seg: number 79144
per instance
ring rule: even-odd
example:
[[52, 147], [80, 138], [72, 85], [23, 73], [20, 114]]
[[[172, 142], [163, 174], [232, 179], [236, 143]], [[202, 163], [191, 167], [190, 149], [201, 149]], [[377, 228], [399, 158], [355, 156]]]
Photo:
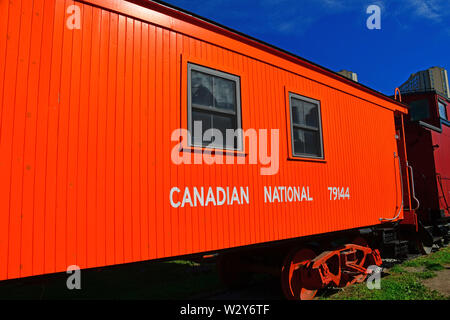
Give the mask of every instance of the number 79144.
[[339, 200], [349, 200], [350, 198], [350, 190], [348, 186], [345, 190], [345, 187], [328, 187], [328, 189], [330, 193], [330, 200], [334, 201]]

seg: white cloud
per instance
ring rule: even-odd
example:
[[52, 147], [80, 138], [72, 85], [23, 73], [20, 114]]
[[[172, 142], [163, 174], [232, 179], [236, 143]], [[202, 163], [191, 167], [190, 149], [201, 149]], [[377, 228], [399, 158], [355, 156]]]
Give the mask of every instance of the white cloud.
[[[444, 2], [437, 0], [409, 0], [408, 6], [412, 9], [414, 14], [419, 17], [425, 18], [433, 21], [440, 22], [442, 21], [442, 19], [446, 12]], [[446, 1], [447, 5], [448, 4], [447, 0]]]

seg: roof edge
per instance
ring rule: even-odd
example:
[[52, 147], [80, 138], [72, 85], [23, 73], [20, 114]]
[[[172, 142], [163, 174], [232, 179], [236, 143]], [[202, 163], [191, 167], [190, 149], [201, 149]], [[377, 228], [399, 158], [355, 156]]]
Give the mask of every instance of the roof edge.
[[[299, 56], [293, 53], [241, 32], [226, 26], [204, 17], [161, 0], [125, 0], [125, 1], [154, 10], [156, 10], [164, 14], [174, 15], [178, 18], [185, 20], [187, 16], [194, 19], [203, 24], [212, 27], [217, 28], [228, 33], [228, 35], [242, 42], [251, 42], [252, 45], [260, 49], [273, 54], [280, 55], [284, 58], [290, 59], [297, 63], [301, 63], [314, 70], [328, 76], [374, 95], [398, 106], [407, 109], [407, 105], [392, 98], [387, 95], [360, 83], [347, 78], [334, 71]], [[212, 30], [216, 32], [220, 30]]]

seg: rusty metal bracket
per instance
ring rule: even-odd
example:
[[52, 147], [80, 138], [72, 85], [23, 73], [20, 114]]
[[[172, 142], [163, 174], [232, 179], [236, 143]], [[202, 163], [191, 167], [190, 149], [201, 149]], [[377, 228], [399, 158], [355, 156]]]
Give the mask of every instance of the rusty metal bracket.
[[380, 266], [382, 262], [379, 251], [368, 247], [352, 244], [348, 244], [333, 251], [326, 251], [321, 254], [306, 264], [301, 271], [301, 275], [304, 286], [309, 289], [320, 289], [330, 285], [338, 287], [344, 287], [354, 283], [363, 281], [367, 275], [372, 272], [367, 268], [372, 265]]

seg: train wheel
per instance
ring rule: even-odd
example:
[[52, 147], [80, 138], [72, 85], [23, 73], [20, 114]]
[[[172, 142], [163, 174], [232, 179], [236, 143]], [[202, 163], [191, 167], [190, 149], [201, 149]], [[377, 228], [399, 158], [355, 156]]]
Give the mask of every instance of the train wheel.
[[310, 290], [303, 287], [299, 270], [310, 261], [316, 257], [316, 254], [312, 250], [304, 248], [305, 249], [295, 250], [291, 251], [286, 257], [283, 263], [281, 274], [281, 284], [285, 297], [290, 300], [312, 300], [315, 296], [318, 290]]

